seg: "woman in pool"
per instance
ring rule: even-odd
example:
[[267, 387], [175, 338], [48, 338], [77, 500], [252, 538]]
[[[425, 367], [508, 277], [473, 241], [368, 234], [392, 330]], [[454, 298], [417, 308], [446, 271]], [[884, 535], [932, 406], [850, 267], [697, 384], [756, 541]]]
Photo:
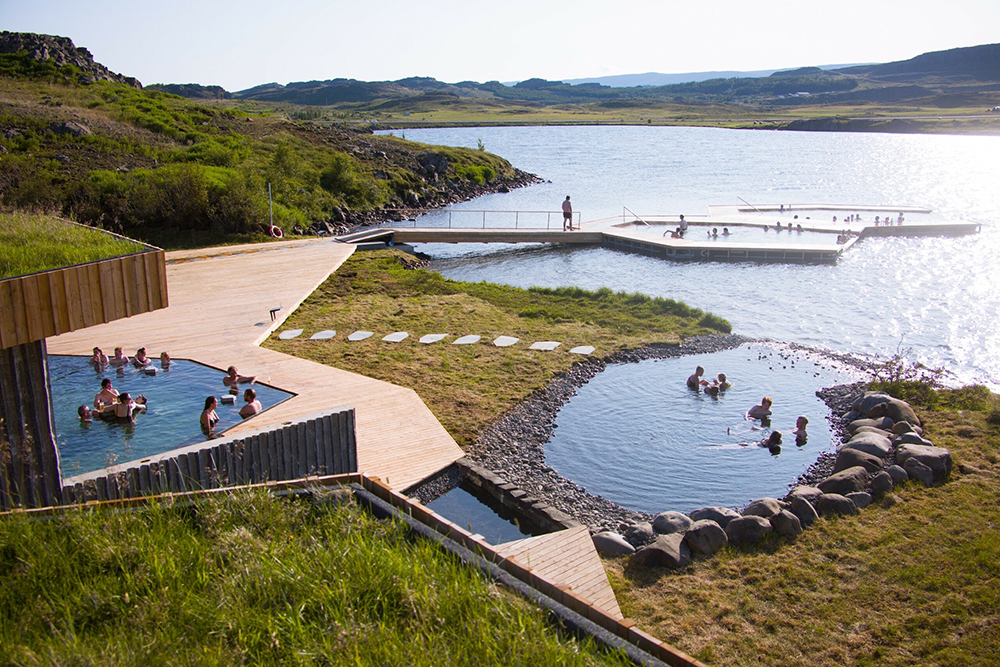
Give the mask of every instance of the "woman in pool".
[[137, 368], [144, 368], [153, 362], [146, 355], [146, 347], [139, 347], [132, 361], [133, 365]]
[[234, 366], [230, 366], [227, 370], [227, 375], [223, 380], [223, 385], [231, 387], [236, 387], [237, 384], [246, 383], [253, 384], [256, 380], [256, 376], [245, 376], [239, 375], [237, 368]]
[[135, 415], [146, 411], [146, 398], [142, 395], [137, 396], [137, 400], [133, 400], [127, 392], [124, 392], [118, 396], [118, 402], [113, 407], [113, 413], [115, 418], [119, 420], [134, 420]]
[[118, 400], [119, 392], [113, 388], [111, 378], [104, 378], [101, 383], [101, 391], [96, 394], [93, 403], [94, 407], [100, 410], [106, 405], [113, 404]]
[[726, 374], [720, 372], [717, 376], [717, 381], [720, 391], [724, 391], [732, 387], [732, 383], [728, 381]]
[[129, 358], [123, 354], [123, 348], [120, 346], [114, 348], [114, 356], [109, 360], [109, 364], [118, 368], [121, 368], [129, 363]]
[[161, 366], [164, 370], [168, 369], [171, 363], [171, 359], [167, 351], [163, 351], [160, 355], [160, 360]]
[[796, 445], [801, 447], [805, 445], [807, 441], [807, 433], [806, 429], [808, 422], [807, 417], [800, 415], [796, 421], [796, 428], [792, 431], [795, 435]]
[[260, 402], [256, 397], [255, 389], [249, 388], [244, 391], [244, 398], [246, 405], [241, 408], [239, 412], [240, 416], [245, 419], [255, 415], [262, 411], [262, 406]]
[[781, 452], [782, 434], [780, 431], [773, 431], [767, 438], [760, 443], [760, 446], [767, 448], [772, 455], [776, 455]]
[[720, 386], [717, 380], [713, 380], [712, 384], [705, 384], [704, 389], [705, 394], [712, 397], [718, 397], [720, 393]]
[[89, 362], [99, 369], [109, 364], [109, 360], [107, 356], [100, 347], [93, 347], [93, 355]]
[[748, 410], [745, 416], [747, 420], [754, 419], [765, 419], [771, 415], [772, 398], [764, 396], [760, 404], [755, 406]]
[[204, 409], [200, 418], [202, 429], [207, 435], [212, 435], [215, 427], [220, 420], [215, 410], [218, 406], [218, 398], [214, 395], [206, 398]]

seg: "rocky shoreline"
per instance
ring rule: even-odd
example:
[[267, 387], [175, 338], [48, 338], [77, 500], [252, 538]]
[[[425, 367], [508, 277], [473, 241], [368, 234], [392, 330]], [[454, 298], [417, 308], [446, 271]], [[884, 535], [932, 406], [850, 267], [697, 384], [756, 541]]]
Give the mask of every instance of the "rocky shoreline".
[[[565, 478], [545, 463], [544, 446], [553, 434], [557, 413], [576, 393], [578, 389], [603, 370], [608, 364], [636, 362], [649, 359], [661, 359], [722, 351], [751, 342], [767, 342], [733, 334], [714, 334], [689, 338], [679, 345], [654, 345], [615, 353], [604, 359], [588, 359], [580, 362], [527, 399], [485, 430], [468, 454], [468, 458], [477, 465], [492, 471], [509, 482], [586, 525], [594, 532], [611, 531], [622, 533], [633, 523], [652, 521], [652, 514], [625, 508], [602, 496], [588, 493], [585, 487]], [[824, 388], [818, 394], [831, 409], [830, 419], [839, 435], [846, 427], [840, 417], [850, 410], [852, 400], [860, 392], [861, 383]], [[824, 453], [796, 480], [789, 480], [789, 487], [815, 483], [831, 475], [835, 462], [834, 453]], [[788, 345], [791, 350], [819, 355], [860, 370], [865, 365], [855, 357], [820, 351], [797, 345]], [[441, 485], [439, 491], [448, 490]]]

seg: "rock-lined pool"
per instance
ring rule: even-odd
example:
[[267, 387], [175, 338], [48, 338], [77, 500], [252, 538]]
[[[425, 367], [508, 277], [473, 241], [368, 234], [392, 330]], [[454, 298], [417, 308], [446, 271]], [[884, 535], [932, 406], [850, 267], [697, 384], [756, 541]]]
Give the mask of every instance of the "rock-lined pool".
[[[819, 388], [856, 380], [849, 370], [821, 356], [797, 352], [783, 346], [754, 343], [721, 352], [611, 365], [579, 389], [577, 395], [559, 411], [553, 436], [545, 446], [546, 463], [568, 479], [627, 508], [654, 513], [669, 510], [688, 511], [705, 506], [741, 507], [751, 500], [766, 496], [782, 497], [789, 486], [823, 452], [835, 449], [828, 420], [829, 408], [815, 395]], [[708, 380], [723, 371], [734, 386], [716, 398], [687, 389], [685, 381], [698, 365], [704, 366]], [[766, 395], [774, 399], [770, 429], [744, 419], [743, 414]], [[784, 433], [784, 444], [777, 456], [756, 444], [774, 429]], [[798, 447], [791, 432], [799, 415], [809, 418], [807, 443]]]
[[[167, 451], [205, 440], [199, 421], [206, 397], [229, 395], [229, 390], [222, 382], [225, 372], [189, 360], [173, 360], [165, 370], [157, 360], [152, 363], [157, 374], [151, 375], [130, 366], [117, 370], [111, 367], [98, 371], [90, 364], [88, 356], [48, 355], [48, 362], [52, 400], [62, 476], [68, 477]], [[104, 378], [110, 378], [116, 391], [127, 392], [134, 398], [143, 393], [148, 399], [148, 411], [137, 416], [134, 424], [100, 421], [82, 422], [76, 412], [80, 405], [91, 406]], [[216, 411], [220, 420], [215, 432], [220, 433], [242, 421], [238, 413], [243, 404], [242, 391], [250, 385], [241, 385], [234, 405], [219, 405]], [[260, 383], [252, 385], [265, 410], [295, 395]]]

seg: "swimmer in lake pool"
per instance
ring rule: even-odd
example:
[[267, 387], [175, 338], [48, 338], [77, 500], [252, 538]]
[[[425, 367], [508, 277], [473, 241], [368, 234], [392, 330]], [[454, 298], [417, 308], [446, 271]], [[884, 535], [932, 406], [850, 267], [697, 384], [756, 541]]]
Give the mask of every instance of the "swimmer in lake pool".
[[686, 383], [688, 388], [696, 391], [700, 388], [702, 384], [707, 384], [707, 382], [700, 377], [705, 374], [705, 369], [700, 365], [696, 367], [695, 372], [687, 379]]
[[806, 429], [808, 422], [807, 416], [799, 416], [796, 421], [796, 427], [792, 432], [795, 436], [795, 441], [797, 446], [804, 446], [807, 442], [808, 435]]
[[716, 378], [720, 391], [724, 391], [732, 387], [732, 383], [728, 381], [726, 374], [719, 372]]
[[771, 415], [771, 407], [773, 403], [772, 399], [768, 396], [764, 396], [760, 404], [755, 406], [748, 410], [745, 416], [747, 420], [754, 419], [765, 419]]

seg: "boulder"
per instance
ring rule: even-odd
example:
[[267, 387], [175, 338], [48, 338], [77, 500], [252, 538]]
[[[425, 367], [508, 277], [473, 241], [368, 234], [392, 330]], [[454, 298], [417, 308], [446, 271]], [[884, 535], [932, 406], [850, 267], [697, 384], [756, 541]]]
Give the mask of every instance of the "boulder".
[[846, 497], [853, 502], [858, 509], [863, 509], [869, 506], [873, 500], [872, 496], [866, 492], [853, 492], [846, 494]]
[[910, 433], [905, 433], [896, 437], [895, 442], [898, 445], [908, 444], [928, 446], [933, 447], [933, 443], [914, 432], [908, 432]]
[[801, 485], [794, 488], [789, 495], [790, 501], [794, 502], [794, 498], [800, 498], [812, 503], [823, 493], [820, 489], [814, 486], [806, 485]]
[[907, 481], [909, 477], [905, 470], [900, 465], [892, 465], [885, 469], [892, 479], [894, 487], [898, 486]]
[[842, 494], [857, 491], [862, 491], [866, 486], [869, 473], [864, 467], [856, 466], [836, 473], [819, 483], [818, 486], [824, 495], [829, 494]]
[[882, 459], [860, 450], [846, 447], [839, 451], [837, 457], [834, 468], [834, 472], [839, 472], [846, 469], [857, 466], [864, 467], [870, 474], [879, 471], [883, 466]]
[[604, 556], [615, 557], [629, 555], [636, 551], [634, 547], [630, 544], [619, 534], [611, 531], [605, 531], [591, 536], [598, 553]]
[[894, 485], [892, 476], [887, 471], [881, 471], [871, 481], [872, 494], [876, 497], [880, 497], [893, 489]]
[[860, 419], [850, 422], [847, 426], [847, 430], [853, 434], [859, 427], [868, 426], [883, 430], [891, 430], [894, 424], [893, 420], [887, 417], [882, 417], [875, 419]]
[[871, 417], [870, 413], [875, 407], [894, 399], [892, 396], [884, 392], [874, 392], [866, 391], [853, 402], [852, 409], [867, 417]]
[[868, 413], [868, 418], [888, 417], [895, 422], [903, 421], [915, 425], [920, 425], [920, 421], [910, 405], [904, 401], [893, 398], [891, 400], [876, 406]]
[[660, 535], [650, 544], [636, 551], [631, 557], [630, 564], [648, 567], [653, 566], [666, 567], [672, 569], [681, 569], [690, 563], [691, 557], [690, 549], [684, 542], [684, 537], [680, 532], [667, 535]]
[[790, 510], [799, 520], [802, 527], [809, 527], [818, 518], [818, 514], [815, 509], [812, 503], [801, 497], [797, 497], [792, 499]]
[[852, 500], [842, 495], [833, 493], [824, 493], [817, 501], [816, 509], [820, 515], [837, 515], [841, 516], [854, 515], [858, 513], [857, 507]]
[[871, 426], [862, 426], [855, 429], [854, 436], [863, 433], [873, 433], [889, 438], [893, 431], [888, 431]]
[[846, 443], [837, 448], [838, 450], [846, 448], [855, 449], [880, 458], [888, 454], [891, 447], [891, 443], [888, 437], [871, 432], [859, 433], [850, 438]]
[[894, 434], [901, 435], [905, 433], [912, 432], [922, 435], [923, 429], [919, 426], [914, 425], [904, 421], [900, 421], [893, 425], [892, 431]]
[[80, 137], [87, 136], [92, 134], [91, 130], [85, 125], [71, 121], [50, 124], [49, 130], [56, 134], [67, 134], [76, 137]]
[[743, 544], [754, 543], [762, 539], [773, 530], [769, 520], [762, 517], [752, 516], [744, 516], [734, 519], [728, 523], [725, 530], [729, 543], [734, 544]]
[[686, 515], [680, 512], [672, 511], [668, 511], [657, 515], [652, 522], [653, 529], [657, 533], [663, 534], [682, 533], [688, 529], [693, 523], [691, 519]]
[[684, 535], [684, 540], [692, 553], [706, 556], [710, 556], [728, 544], [728, 538], [724, 529], [716, 521], [704, 519], [694, 522]]
[[931, 486], [934, 482], [934, 475], [933, 470], [918, 459], [911, 457], [902, 466], [910, 478], [921, 482], [926, 486]]
[[934, 481], [942, 481], [949, 476], [952, 466], [952, 458], [948, 449], [939, 447], [915, 444], [904, 444], [896, 450], [896, 462], [909, 472], [906, 468], [906, 461], [915, 458], [933, 471]]
[[448, 171], [449, 164], [447, 159], [443, 154], [434, 152], [426, 152], [416, 156], [422, 170], [427, 173], [435, 173], [443, 175]]
[[844, 423], [849, 423], [854, 421], [865, 417], [861, 413], [854, 410], [850, 410], [842, 415], [841, 418]]
[[625, 535], [625, 539], [631, 543], [641, 545], [652, 541], [656, 535], [650, 522], [640, 522], [629, 526], [626, 530]]
[[780, 512], [772, 516], [769, 520], [773, 530], [776, 534], [785, 537], [793, 538], [802, 533], [802, 526], [798, 517], [793, 512], [783, 509]]
[[766, 519], [780, 512], [782, 509], [777, 499], [771, 498], [763, 498], [752, 502], [743, 510], [743, 516], [759, 516]]
[[729, 521], [740, 516], [740, 514], [731, 508], [719, 507], [706, 507], [695, 510], [690, 513], [690, 518], [696, 522], [703, 520], [710, 520], [715, 522], [724, 529]]

